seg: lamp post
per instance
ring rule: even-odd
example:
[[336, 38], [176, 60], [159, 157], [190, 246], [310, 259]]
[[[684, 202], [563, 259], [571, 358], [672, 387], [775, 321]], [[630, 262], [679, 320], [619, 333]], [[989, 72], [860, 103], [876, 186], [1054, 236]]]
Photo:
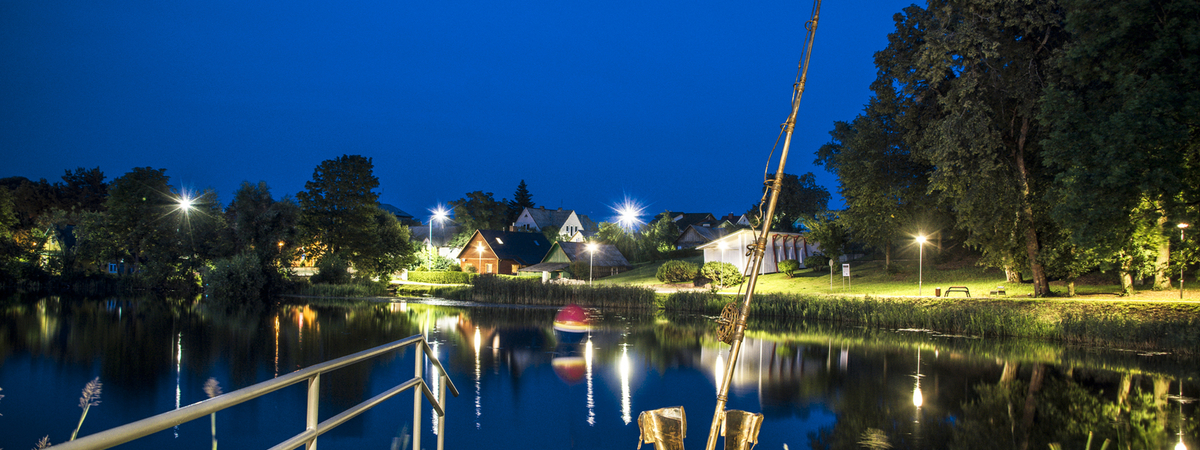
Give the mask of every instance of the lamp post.
[[592, 268], [594, 261], [594, 253], [597, 247], [596, 243], [588, 243], [586, 247], [589, 252], [590, 256], [589, 265], [589, 285], [591, 285], [593, 280], [593, 268]]
[[190, 211], [193, 207], [194, 200], [185, 193], [181, 193], [178, 201], [180, 209], [183, 213], [186, 224], [189, 229], [189, 244], [190, 252], [188, 256], [188, 263], [189, 269], [193, 268], [195, 264], [194, 260], [195, 256], [194, 241], [191, 235], [190, 220]]
[[[1180, 299], [1183, 300], [1184, 290], [1184, 272], [1186, 261], [1181, 257], [1180, 267], [1181, 265], [1180, 274]], [[1186, 223], [1180, 223], [1176, 225], [1180, 230], [1181, 235], [1180, 240], [1180, 252], [1182, 257], [1182, 251], [1184, 244], [1184, 233], [1185, 229], [1190, 225]]]
[[920, 249], [919, 254], [919, 289], [918, 294], [920, 297], [922, 293], [923, 277], [923, 245], [926, 241], [926, 237], [924, 235], [920, 235], [915, 239], [919, 245]]

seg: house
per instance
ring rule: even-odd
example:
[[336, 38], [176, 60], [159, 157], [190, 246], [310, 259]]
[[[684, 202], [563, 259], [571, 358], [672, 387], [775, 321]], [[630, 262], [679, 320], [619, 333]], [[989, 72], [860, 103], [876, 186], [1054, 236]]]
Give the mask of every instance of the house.
[[437, 223], [431, 226], [427, 225], [410, 226], [411, 237], [411, 241], [418, 244], [421, 248], [431, 245], [437, 248], [439, 256], [454, 257], [452, 250], [449, 245], [454, 238], [460, 232], [462, 227], [456, 224]]
[[390, 213], [396, 217], [401, 224], [406, 225], [415, 225], [421, 223], [415, 220], [414, 216], [392, 205], [388, 204], [379, 203], [378, 207], [383, 210]]
[[594, 251], [587, 250], [590, 243], [582, 242], [559, 242], [554, 244], [539, 264], [521, 268], [520, 272], [543, 272], [543, 280], [548, 279], [550, 274], [556, 272], [560, 274], [575, 262], [583, 262], [592, 265], [589, 275], [575, 274], [575, 278], [583, 279], [587, 276], [598, 278], [617, 274], [628, 270], [632, 267], [615, 246], [608, 244], [594, 243], [595, 247]]
[[666, 211], [655, 216], [655, 220], [661, 219], [665, 215], [671, 218], [671, 219], [681, 231], [688, 227], [693, 225], [701, 227], [712, 228], [718, 227], [721, 223], [710, 213], [687, 213]]
[[476, 267], [478, 273], [503, 274], [515, 274], [520, 268], [539, 263], [551, 248], [551, 243], [539, 232], [516, 232], [492, 230], [477, 230], [464, 247], [454, 257], [458, 259], [462, 268], [466, 271], [468, 266]]
[[690, 225], [682, 231], [679, 237], [675, 240], [673, 244], [676, 249], [691, 249], [712, 241], [735, 231], [732, 227], [709, 227]]
[[752, 224], [747, 214], [743, 214], [739, 215], [731, 213], [719, 219], [731, 224], [735, 227], [752, 227]]
[[594, 240], [599, 235], [599, 231], [588, 231], [580, 230], [569, 236], [567, 241], [572, 242], [585, 242]]
[[564, 210], [560, 207], [556, 210], [549, 210], [544, 207], [533, 208], [527, 207], [522, 210], [513, 226], [515, 231], [533, 231], [540, 232], [548, 228], [557, 227], [560, 234], [570, 236], [580, 231], [598, 231], [598, 225], [585, 215], [580, 215], [572, 210]]
[[[805, 260], [812, 254], [821, 252], [815, 243], [810, 243], [805, 234], [800, 233], [780, 232], [771, 231], [767, 240], [763, 262], [760, 268], [760, 274], [779, 272], [777, 266], [779, 261], [794, 259], [803, 265]], [[755, 242], [755, 236], [761, 231], [752, 229], [741, 229], [702, 245], [697, 248], [703, 250], [705, 263], [715, 261], [731, 263], [745, 273], [749, 260], [746, 249]]]

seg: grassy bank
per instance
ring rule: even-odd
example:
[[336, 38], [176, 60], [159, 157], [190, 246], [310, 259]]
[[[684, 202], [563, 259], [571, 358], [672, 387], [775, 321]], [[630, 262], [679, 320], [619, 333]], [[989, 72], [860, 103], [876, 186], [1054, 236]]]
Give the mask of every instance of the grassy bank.
[[[803, 294], [757, 294], [751, 305], [751, 316], [759, 320], [809, 320], [885, 329], [925, 329], [947, 334], [989, 338], [1017, 337], [1050, 340], [1068, 343], [1140, 350], [1161, 350], [1200, 355], [1200, 304], [1109, 301], [1085, 301], [993, 299], [957, 299], [838, 296]], [[724, 305], [736, 298], [705, 293], [680, 292], [670, 295], [663, 304], [666, 310], [691, 311], [716, 315]]]

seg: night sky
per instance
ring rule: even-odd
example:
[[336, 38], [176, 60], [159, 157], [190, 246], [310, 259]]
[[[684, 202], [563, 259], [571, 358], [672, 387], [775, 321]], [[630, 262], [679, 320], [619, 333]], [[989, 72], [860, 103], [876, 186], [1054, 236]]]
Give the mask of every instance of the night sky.
[[[612, 219], [611, 207], [627, 197], [644, 204], [649, 215], [663, 210], [742, 214], [759, 199], [765, 161], [786, 116], [812, 3], [808, 1], [486, 1], [295, 2], [134, 0], [86, 2], [11, 0], [0, 3], [0, 177], [21, 176], [58, 182], [65, 169], [100, 167], [110, 181], [136, 167], [166, 168], [173, 185], [192, 191], [212, 187], [226, 204], [242, 181], [266, 181], [276, 198], [302, 191], [319, 162], [349, 153], [373, 157], [381, 199], [423, 219], [431, 208], [479, 189], [509, 199], [523, 178], [538, 205], [575, 209], [599, 221]], [[834, 197], [830, 207], [841, 208], [834, 176], [812, 163], [836, 120], [851, 120], [867, 101], [874, 74], [873, 53], [885, 47], [893, 16], [912, 0], [827, 0], [823, 6], [787, 173], [814, 172]]]

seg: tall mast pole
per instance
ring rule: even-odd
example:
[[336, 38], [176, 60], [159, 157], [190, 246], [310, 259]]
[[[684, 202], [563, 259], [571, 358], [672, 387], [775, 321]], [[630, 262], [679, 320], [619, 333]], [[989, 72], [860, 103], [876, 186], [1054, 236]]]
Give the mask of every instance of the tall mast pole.
[[719, 385], [716, 405], [705, 450], [714, 450], [724, 417], [729, 389], [742, 346], [747, 317], [765, 252], [765, 249], [782, 184], [786, 162], [801, 98], [805, 88], [807, 70], [818, 21], [821, 0], [816, 0], [811, 18], [807, 23], [808, 33], [804, 57], [799, 68], [800, 72], [799, 79], [794, 85], [791, 113], [784, 125], [786, 134], [777, 171], [773, 179], [768, 181], [771, 190], [767, 211], [763, 219], [761, 232], [751, 248], [751, 271], [746, 294], [740, 308], [733, 330], [733, 338], [729, 361]]

